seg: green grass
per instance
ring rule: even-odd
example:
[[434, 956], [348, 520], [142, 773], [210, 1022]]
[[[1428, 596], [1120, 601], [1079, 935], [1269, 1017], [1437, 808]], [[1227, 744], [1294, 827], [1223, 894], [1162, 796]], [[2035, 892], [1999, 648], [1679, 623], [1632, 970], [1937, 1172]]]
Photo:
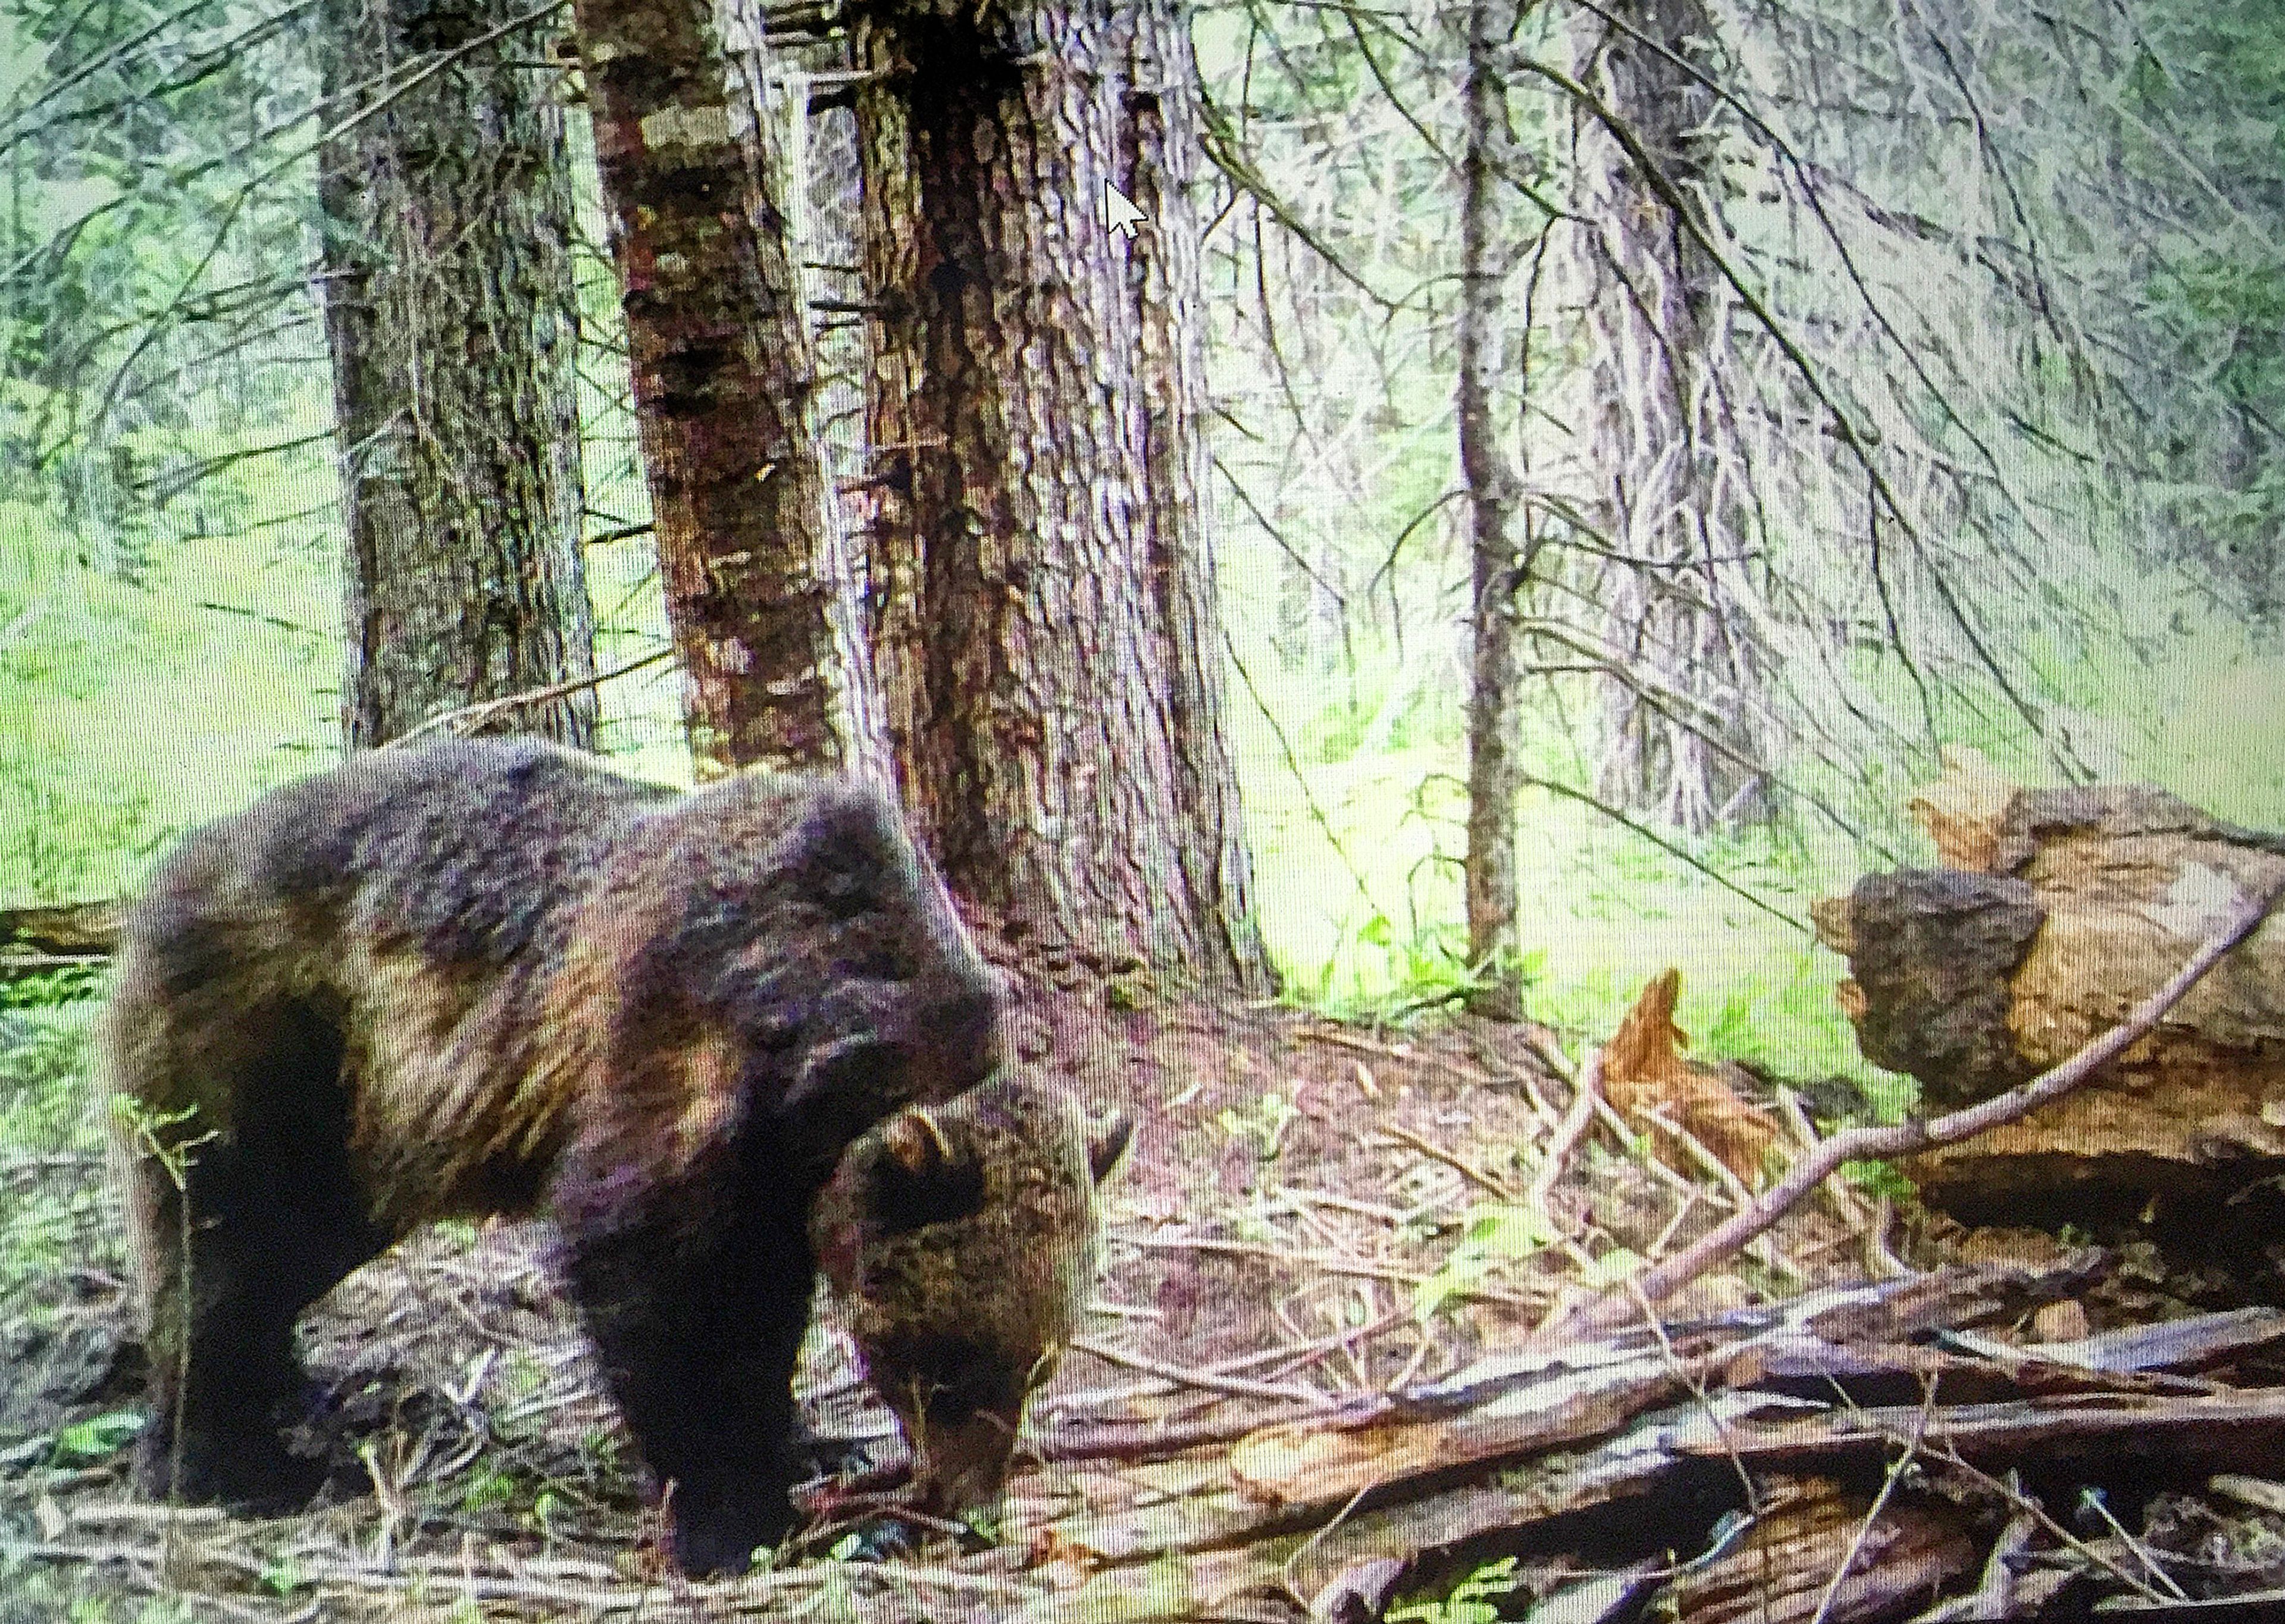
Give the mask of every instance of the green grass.
[[[1697, 870], [1573, 803], [1528, 791], [1521, 805], [1519, 882], [1527, 911], [1522, 926], [1531, 1013], [1551, 1024], [1603, 1036], [1650, 978], [1674, 965], [1684, 975], [1679, 1020], [1703, 1050], [1763, 1063], [1789, 1077], [1866, 1073], [1831, 992], [1846, 964], [1803, 933], [1755, 908]], [[1458, 772], [1457, 755], [1415, 751], [1304, 768], [1307, 794], [1282, 764], [1247, 761], [1248, 809], [1265, 936], [1291, 989], [1305, 1000], [1355, 1014], [1386, 1009], [1451, 985], [1465, 949], [1458, 868], [1438, 856], [1461, 849], [1456, 807], [1424, 804], [1414, 790], [1429, 775]], [[1820, 876], [1793, 871], [1768, 851], [1706, 852], [1735, 882], [1803, 922]], [[1308, 808], [1312, 796], [1331, 828], [1331, 838]], [[1835, 872], [1824, 883], [1844, 890], [1849, 880]]]
[[104, 1187], [105, 1121], [90, 1080], [90, 1037], [96, 1005], [92, 999], [82, 998], [53, 1007], [0, 1008], [0, 1321], [21, 1311], [40, 1312], [43, 1289], [66, 1267], [119, 1268], [122, 1246]]

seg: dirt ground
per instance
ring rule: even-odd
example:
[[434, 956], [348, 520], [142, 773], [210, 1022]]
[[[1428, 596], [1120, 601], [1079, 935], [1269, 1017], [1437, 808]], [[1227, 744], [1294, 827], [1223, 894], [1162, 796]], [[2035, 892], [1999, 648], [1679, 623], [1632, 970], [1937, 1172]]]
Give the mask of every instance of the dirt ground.
[[[1060, 991], [1037, 974], [1010, 1016], [1018, 1056], [1136, 1116], [1135, 1146], [1110, 1190], [1103, 1268], [1081, 1340], [1031, 1408], [1029, 1471], [996, 1532], [1011, 1564], [1059, 1475], [1057, 1439], [1121, 1424], [1198, 1427], [1268, 1407], [1430, 1380], [1509, 1343], [1599, 1285], [1598, 1259], [1668, 1254], [1719, 1221], [1738, 1192], [1676, 1172], [1605, 1126], [1587, 1135], [1547, 1201], [1561, 1237], [1518, 1258], [1468, 1253], [1470, 1223], [1486, 1204], [1519, 1202], [1570, 1094], [1551, 1034], [1434, 1013], [1402, 1030], [1342, 1024], [1284, 1007], [1141, 997], [1074, 974]], [[333, 1484], [310, 1514], [267, 1524], [132, 1503], [106, 1419], [134, 1407], [141, 1384], [122, 1282], [104, 1267], [58, 1270], [41, 1314], [11, 1330], [0, 1384], [0, 1624], [42, 1618], [587, 1618], [609, 1615], [627, 1585], [666, 1582], [628, 1446], [554, 1283], [545, 1225], [426, 1230], [350, 1279], [306, 1316], [303, 1334], [326, 1406], [307, 1440], [333, 1457]], [[879, 1517], [872, 1498], [818, 1485], [816, 1525], [777, 1572], [682, 1616], [796, 1615], [922, 1575], [933, 1560], [989, 1544], [972, 1530]], [[1893, 1255], [1922, 1266], [1959, 1253], [1964, 1236], [1917, 1218], [1880, 1226], [1886, 1249], [1867, 1245], [1869, 1196], [1806, 1202], [1752, 1255], [1690, 1287], [1666, 1312], [1683, 1319], [1865, 1275]], [[826, 1306], [799, 1385], [826, 1463], [893, 1477], [902, 1444], [854, 1371]], [[1417, 1312], [1420, 1285], [1460, 1255], [1435, 1311]]]

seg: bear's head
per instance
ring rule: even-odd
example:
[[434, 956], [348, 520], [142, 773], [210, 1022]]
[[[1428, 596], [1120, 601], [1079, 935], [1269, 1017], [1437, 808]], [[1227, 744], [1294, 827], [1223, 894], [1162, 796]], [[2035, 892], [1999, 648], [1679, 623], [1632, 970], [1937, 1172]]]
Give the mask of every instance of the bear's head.
[[813, 1210], [815, 1251], [874, 1385], [897, 1415], [917, 1456], [916, 1476], [927, 1498], [946, 1508], [992, 1502], [1004, 1486], [1026, 1395], [1052, 1374], [1072, 1335], [1094, 1278], [1098, 1221], [1096, 1187], [1122, 1155], [1133, 1126], [1122, 1113], [1094, 1120], [1068, 1093], [1035, 1078], [1003, 1073], [941, 1105], [910, 1107], [891, 1115], [852, 1144]]

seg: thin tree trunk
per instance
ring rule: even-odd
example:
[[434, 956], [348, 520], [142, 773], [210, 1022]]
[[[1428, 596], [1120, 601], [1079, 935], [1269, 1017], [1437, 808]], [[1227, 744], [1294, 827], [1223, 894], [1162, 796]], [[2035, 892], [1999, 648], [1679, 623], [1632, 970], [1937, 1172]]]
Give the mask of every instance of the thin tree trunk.
[[[502, 0], [458, 0], [415, 8], [388, 0], [326, 0], [326, 71], [336, 120], [380, 100], [443, 51], [463, 53], [327, 144], [321, 159], [326, 331], [333, 360], [346, 534], [347, 671], [342, 709], [349, 747], [381, 744], [441, 710], [584, 677], [593, 672], [593, 625], [581, 554], [582, 485], [575, 364], [579, 333], [570, 249], [573, 202], [554, 71], [514, 65], [541, 54], [533, 30], [502, 27], [530, 8]], [[515, 715], [509, 723], [586, 747], [595, 740], [596, 696], [585, 689]]]
[[596, 132], [597, 154], [628, 333], [634, 396], [671, 628], [685, 670], [691, 749], [703, 774], [758, 763], [870, 770], [876, 757], [865, 663], [845, 618], [832, 488], [810, 416], [815, 378], [797, 267], [772, 185], [777, 174], [753, 89], [734, 78], [712, 0], [576, 0], [574, 10]]
[[[1167, 108], [1190, 87], [1167, 71], [1164, 34], [1103, 0], [1043, 0], [976, 17], [914, 6], [875, 12], [860, 61], [883, 75], [858, 100], [869, 185], [868, 266], [883, 320], [874, 375], [876, 471], [884, 481], [875, 545], [884, 588], [883, 662], [911, 691], [889, 702], [908, 799], [935, 838], [954, 885], [1001, 915], [1012, 935], [1104, 969], [1141, 962], [1233, 985], [1265, 985], [1234, 792], [1220, 733], [1219, 642], [1204, 534], [1162, 507], [1197, 492], [1194, 239], [1160, 257], [1106, 232], [1098, 217], [1106, 183], [1149, 188], [1134, 158], [1189, 127]], [[1157, 61], [1156, 106], [1130, 129], [1129, 54], [1147, 36]], [[1142, 230], [1196, 232], [1175, 172]]]
[[1505, 90], [1494, 58], [1508, 32], [1512, 0], [1472, 0], [1468, 12], [1461, 212], [1462, 263], [1457, 419], [1460, 460], [1467, 492], [1472, 547], [1472, 654], [1469, 715], [1469, 811], [1464, 871], [1471, 962], [1483, 977], [1472, 1006], [1480, 1014], [1514, 1019], [1521, 1015], [1515, 805], [1519, 781], [1515, 753], [1518, 601], [1528, 569], [1516, 541], [1518, 483], [1501, 442], [1493, 406], [1506, 257], [1498, 157], [1508, 126]]

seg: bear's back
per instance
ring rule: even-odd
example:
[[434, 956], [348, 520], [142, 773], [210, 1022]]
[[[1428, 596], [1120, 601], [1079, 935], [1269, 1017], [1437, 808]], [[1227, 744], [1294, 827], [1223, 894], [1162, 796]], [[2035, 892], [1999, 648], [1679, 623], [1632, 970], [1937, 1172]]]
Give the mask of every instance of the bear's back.
[[126, 922], [104, 1042], [114, 1086], [163, 1113], [195, 1108], [209, 1126], [227, 1126], [244, 1103], [218, 1092], [210, 1079], [251, 1043], [300, 1030], [357, 1059], [382, 1034], [399, 1032], [436, 1063], [449, 1047], [437, 1034], [481, 1008], [522, 992], [559, 951], [584, 891], [627, 826], [678, 793], [620, 778], [585, 758], [536, 740], [460, 741], [359, 755], [333, 770], [273, 789], [243, 811], [191, 831], [157, 867]]
[[567, 899], [597, 873], [627, 823], [679, 792], [614, 775], [589, 759], [537, 740], [467, 740], [356, 756], [337, 768], [272, 789], [243, 811], [191, 831], [157, 867], [126, 925], [129, 947], [161, 959], [170, 987], [227, 972], [232, 938], [252, 936], [279, 947], [291, 937], [326, 938], [345, 928], [444, 961], [497, 964], [530, 946], [552, 903]]

